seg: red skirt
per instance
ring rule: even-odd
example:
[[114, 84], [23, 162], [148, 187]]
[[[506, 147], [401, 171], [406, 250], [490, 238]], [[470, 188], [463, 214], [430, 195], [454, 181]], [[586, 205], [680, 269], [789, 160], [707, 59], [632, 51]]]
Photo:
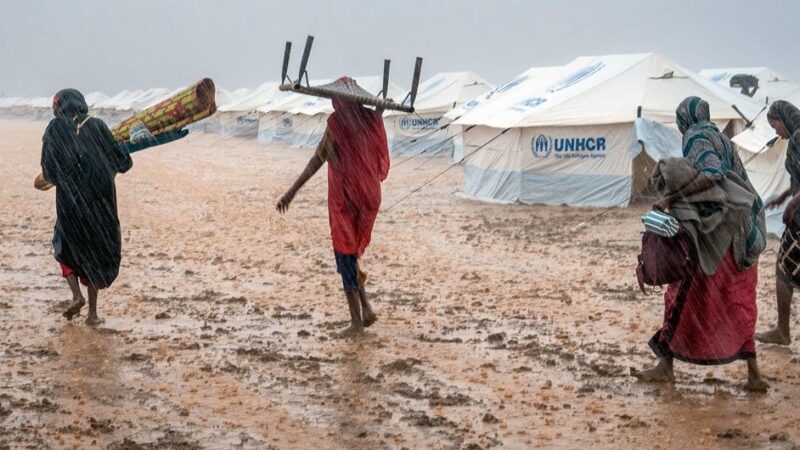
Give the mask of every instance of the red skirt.
[[738, 270], [732, 250], [729, 250], [714, 275], [708, 276], [698, 268], [691, 279], [670, 284], [664, 294], [665, 310], [662, 327], [651, 339], [649, 345], [658, 356], [671, 356], [686, 362], [705, 365], [724, 364], [740, 359], [755, 357], [754, 331], [757, 317], [756, 288], [758, 278], [757, 263], [745, 271]]

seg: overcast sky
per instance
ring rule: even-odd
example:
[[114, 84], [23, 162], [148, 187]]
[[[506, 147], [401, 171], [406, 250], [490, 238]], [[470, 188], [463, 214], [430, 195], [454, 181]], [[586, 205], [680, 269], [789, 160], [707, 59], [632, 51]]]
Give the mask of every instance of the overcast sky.
[[316, 36], [308, 69], [311, 78], [327, 78], [342, 75], [379, 75], [384, 57], [392, 59], [392, 81], [408, 88], [415, 55], [424, 57], [423, 79], [442, 71], [472, 70], [496, 84], [530, 67], [565, 64], [576, 56], [654, 51], [692, 70], [714, 67], [769, 66], [788, 77], [800, 80], [800, 61], [795, 46], [800, 17], [800, 1], [606, 0], [288, 0], [280, 1], [206, 0], [50, 0], [0, 0], [0, 95], [49, 96], [61, 88], [74, 87], [86, 92], [100, 90], [111, 95], [123, 89], [159, 87], [176, 88], [208, 75], [224, 88], [250, 87], [279, 79], [284, 42], [291, 39], [295, 52], [290, 71], [295, 72], [306, 35]]

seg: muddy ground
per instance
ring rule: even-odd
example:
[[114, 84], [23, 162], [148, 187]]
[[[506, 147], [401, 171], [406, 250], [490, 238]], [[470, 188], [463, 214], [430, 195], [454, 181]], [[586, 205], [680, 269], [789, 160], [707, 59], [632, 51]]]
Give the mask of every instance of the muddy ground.
[[[371, 246], [363, 261], [379, 321], [362, 339], [334, 339], [332, 335], [349, 319], [330, 245], [323, 172], [308, 184], [285, 217], [273, 211], [278, 198], [302, 169], [312, 152], [202, 134], [134, 155], [134, 169], [117, 179], [124, 256], [119, 279], [100, 298], [100, 312], [107, 322], [97, 329], [64, 321], [60, 314], [70, 296], [52, 255], [50, 241], [54, 219], [54, 193], [33, 190], [44, 123], [0, 120], [0, 448], [106, 448], [117, 449], [276, 448], [280, 449], [377, 448], [698, 448], [792, 448], [800, 444], [800, 347], [758, 346], [760, 362], [771, 389], [767, 394], [748, 394], [741, 388], [747, 374], [743, 362], [715, 368], [678, 364], [675, 386], [642, 385], [629, 376], [630, 368], [647, 366], [655, 360], [645, 344], [662, 319], [662, 297], [639, 293], [633, 272], [639, 241], [641, 206], [614, 211], [578, 233], [573, 226], [597, 213], [596, 209], [488, 204], [459, 198], [461, 171], [452, 170], [409, 199], [379, 216]], [[384, 186], [385, 208], [449, 164], [445, 159], [418, 159], [396, 166]], [[774, 322], [774, 259], [777, 240], [772, 238], [759, 266], [759, 329]]]

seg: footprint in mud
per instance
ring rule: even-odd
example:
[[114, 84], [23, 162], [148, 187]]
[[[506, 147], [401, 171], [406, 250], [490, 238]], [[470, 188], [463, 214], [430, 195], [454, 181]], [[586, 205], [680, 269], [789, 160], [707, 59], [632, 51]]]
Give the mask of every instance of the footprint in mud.
[[382, 372], [386, 373], [390, 373], [407, 372], [415, 368], [415, 366], [420, 365], [421, 361], [415, 358], [406, 358], [404, 359], [398, 359], [392, 362], [382, 366]]
[[442, 416], [433, 416], [435, 417], [428, 416], [424, 411], [412, 411], [411, 413], [402, 417], [399, 421], [405, 422], [409, 422], [411, 425], [419, 427], [440, 427], [457, 428], [457, 424]]
[[145, 450], [168, 449], [193, 450], [199, 450], [203, 448], [198, 442], [191, 441], [182, 433], [171, 429], [167, 429], [164, 434], [153, 442], [141, 443], [129, 438], [125, 438], [121, 441], [112, 443], [107, 450]]
[[94, 417], [90, 417], [89, 422], [90, 428], [95, 431], [106, 434], [113, 432], [115, 429], [110, 419], [101, 420], [103, 419], [95, 419]]

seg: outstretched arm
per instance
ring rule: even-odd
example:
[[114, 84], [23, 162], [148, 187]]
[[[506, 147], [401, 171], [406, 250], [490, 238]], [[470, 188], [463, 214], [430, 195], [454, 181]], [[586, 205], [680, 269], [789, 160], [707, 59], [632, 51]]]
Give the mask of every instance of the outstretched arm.
[[282, 197], [279, 201], [276, 208], [281, 214], [288, 210], [289, 205], [298, 191], [321, 167], [325, 162], [322, 157], [317, 154], [312, 156], [304, 170], [291, 187]]

